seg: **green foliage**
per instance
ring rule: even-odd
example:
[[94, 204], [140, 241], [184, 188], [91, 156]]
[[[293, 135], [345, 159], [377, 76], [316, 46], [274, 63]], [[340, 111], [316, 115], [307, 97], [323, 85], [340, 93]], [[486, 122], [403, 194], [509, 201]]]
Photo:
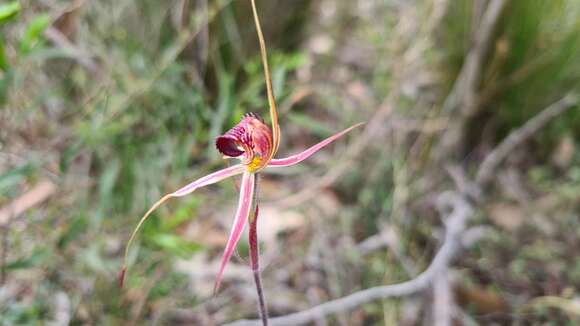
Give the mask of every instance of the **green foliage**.
[[[580, 40], [580, 11], [575, 0], [542, 1], [510, 1], [494, 36], [494, 42], [487, 56], [482, 81], [482, 113], [491, 120], [502, 136], [506, 135], [512, 129], [519, 126], [567, 92], [580, 89]], [[473, 1], [460, 1], [457, 6], [452, 6], [445, 20], [444, 29], [439, 33], [444, 45], [444, 73], [449, 76], [449, 86], [453, 81], [472, 42], [470, 32], [473, 21]], [[548, 144], [552, 143], [569, 130], [576, 130], [576, 137], [580, 137], [580, 113], [575, 109], [566, 118], [559, 121], [549, 128], [544, 139]], [[481, 125], [481, 115], [477, 115], [477, 124]]]
[[[5, 48], [2, 40], [0, 38], [0, 71], [5, 71], [8, 67], [8, 63], [7, 58], [5, 52]], [[2, 91], [2, 83], [4, 80], [4, 78], [0, 79], [0, 96], [3, 92]], [[1, 99], [1, 95], [0, 97]]]
[[0, 24], [6, 23], [8, 21], [15, 17], [21, 10], [22, 9], [20, 4], [19, 1], [11, 1], [11, 2], [0, 4]]
[[10, 195], [12, 191], [28, 177], [32, 175], [36, 172], [36, 165], [32, 163], [28, 163], [18, 167], [13, 168], [3, 172], [0, 175], [0, 200], [3, 196]]
[[[5, 38], [2, 36], [3, 32], [0, 36], [0, 107], [5, 101], [6, 93], [9, 85], [12, 79], [13, 74], [9, 69], [10, 66], [8, 60], [6, 53]], [[17, 16], [21, 9], [20, 3], [17, 1], [13, 1], [5, 4], [0, 4], [0, 28], [4, 24], [8, 22]]]
[[27, 269], [35, 267], [40, 267], [38, 266], [46, 261], [50, 254], [46, 248], [36, 248], [29, 257], [17, 259], [17, 260], [7, 263], [5, 267], [7, 271], [10, 271], [20, 269]]
[[[119, 292], [116, 282], [123, 246], [139, 217], [159, 196], [224, 165], [212, 139], [235, 124], [244, 112], [256, 112], [267, 118], [264, 80], [253, 27], [243, 12], [244, 1], [209, 1], [208, 16], [190, 8], [177, 23], [176, 2], [152, 0], [134, 1], [85, 1], [77, 24], [72, 24], [70, 40], [80, 51], [65, 50], [44, 38], [47, 28], [60, 28], [58, 16], [67, 1], [54, 1], [58, 10], [42, 3], [13, 1], [0, 3], [0, 155], [0, 165], [0, 207], [25, 191], [39, 179], [50, 178], [59, 184], [59, 193], [25, 213], [8, 235], [9, 251], [5, 266], [11, 282], [25, 284], [27, 302], [18, 297], [0, 303], [0, 325], [44, 324], [53, 317], [54, 293], [65, 292], [72, 302], [73, 324], [140, 324], [164, 309], [192, 308], [198, 301], [187, 287], [188, 278], [171, 268], [175, 259], [187, 259], [209, 248], [183, 236], [187, 223], [233, 199], [234, 186], [231, 182], [205, 189], [190, 197], [171, 200], [150, 217], [129, 257], [131, 273], [126, 292]], [[275, 94], [282, 108], [292, 93], [295, 71], [304, 67], [308, 76], [299, 82], [313, 94], [290, 109], [280, 112], [284, 138], [282, 151], [314, 142], [314, 138], [327, 136], [348, 122], [365, 120], [398, 86], [401, 76], [394, 76], [391, 65], [397, 65], [402, 45], [393, 42], [399, 23], [399, 5], [379, 3], [380, 11], [365, 15], [325, 18], [320, 30], [300, 36], [298, 26], [277, 27], [292, 35], [280, 35], [266, 29]], [[431, 98], [423, 108], [408, 97], [393, 104], [392, 127], [376, 132], [356, 158], [337, 156], [347, 168], [321, 192], [337, 201], [302, 213], [311, 216], [329, 209], [341, 223], [332, 223], [322, 243], [334, 241], [332, 232], [342, 227], [340, 238], [351, 236], [355, 243], [375, 234], [386, 224], [393, 228], [402, 256], [408, 256], [417, 272], [426, 266], [433, 253], [441, 223], [433, 209], [429, 192], [442, 183], [442, 176], [421, 179], [423, 171], [422, 144], [431, 141], [431, 132], [405, 131], [407, 118], [433, 117]], [[496, 36], [497, 41], [486, 58], [482, 92], [494, 91], [482, 110], [496, 138], [502, 137], [566, 91], [579, 88], [580, 66], [580, 7], [575, 0], [511, 0]], [[535, 284], [525, 273], [541, 263], [548, 265], [552, 256], [562, 255], [556, 263], [561, 264], [575, 253], [561, 254], [560, 235], [574, 245], [580, 228], [574, 216], [551, 223], [564, 230], [544, 244], [545, 235], [538, 225], [514, 235], [496, 231], [486, 247], [473, 249], [473, 263], [493, 274], [499, 265], [507, 268], [505, 284], [498, 281], [500, 289], [521, 281]], [[427, 90], [443, 94], [460, 70], [469, 42], [474, 1], [458, 1], [449, 6], [438, 41], [422, 60], [431, 61], [429, 55], [444, 54], [440, 71], [446, 78], [442, 87], [429, 64], [428, 74], [415, 66]], [[355, 287], [397, 282], [413, 276], [402, 266], [400, 254], [389, 249], [364, 256], [350, 255], [357, 267], [352, 275], [331, 294], [337, 297]], [[563, 172], [543, 165], [530, 170], [528, 181], [536, 191], [554, 194], [564, 206], [575, 207], [580, 189], [580, 171], [577, 156]], [[539, 142], [540, 151], [551, 152], [551, 144], [565, 134], [580, 132], [580, 115], [578, 109], [553, 124]], [[307, 187], [324, 172], [306, 166], [293, 168], [288, 190]], [[317, 36], [330, 37], [334, 45], [329, 53], [313, 54], [294, 49], [297, 43], [308, 47]], [[284, 13], [275, 7], [285, 2], [261, 2], [274, 8], [264, 20], [278, 26]], [[573, 262], [561, 278], [575, 285], [580, 278], [580, 265]], [[368, 322], [390, 310], [378, 304], [367, 307]], [[315, 222], [295, 233], [291, 231], [278, 238], [302, 239]], [[506, 248], [522, 248], [506, 264]], [[291, 243], [297, 252], [307, 251], [306, 245]], [[431, 12], [425, 2], [418, 2], [427, 17]], [[242, 257], [248, 254], [244, 243], [238, 249]], [[346, 151], [349, 142], [332, 146]], [[274, 177], [264, 185], [278, 187]], [[139, 316], [132, 315], [141, 304], [143, 310]], [[333, 18], [339, 26], [325, 26]], [[337, 1], [338, 8], [352, 3]]]
[[197, 252], [203, 248], [200, 245], [190, 242], [184, 240], [180, 237], [173, 234], [166, 234], [157, 232], [151, 239], [152, 242], [162, 249], [166, 250], [168, 253], [176, 255], [185, 258], [191, 257], [191, 255]]
[[[10, 32], [0, 37], [0, 107], [10, 118], [10, 135], [28, 135], [49, 148], [55, 143], [41, 143], [46, 139], [59, 139], [57, 155], [40, 159], [30, 157], [36, 164], [20, 165], [0, 173], [0, 204], [19, 194], [22, 185], [41, 176], [45, 160], [51, 162], [50, 169], [67, 190], [48, 204], [52, 213], [26, 238], [34, 239], [32, 249], [19, 237], [9, 236], [12, 255], [5, 266], [9, 273], [41, 269], [46, 275], [59, 275], [42, 283], [63, 290], [61, 277], [94, 279], [95, 289], [91, 299], [78, 298], [96, 317], [90, 320], [111, 324], [124, 324], [127, 316], [113, 276], [119, 269], [119, 247], [145, 210], [162, 195], [224, 164], [213, 143], [214, 137], [234, 125], [245, 111], [254, 111], [266, 115], [263, 75], [257, 50], [253, 45], [245, 58], [240, 57], [237, 65], [230, 61], [233, 43], [224, 43], [219, 47], [195, 48], [195, 34], [207, 26], [192, 13], [181, 26], [172, 25], [170, 13], [174, 4], [149, 1], [122, 4], [116, 1], [89, 1], [84, 8], [81, 27], [75, 27], [76, 39], [97, 71], [79, 64], [76, 52], [62, 49], [43, 38], [47, 28], [57, 28], [53, 13], [43, 12], [44, 7], [32, 5], [21, 9], [17, 2], [0, 6], [1, 22], [10, 22]], [[201, 192], [189, 198], [173, 201], [157, 212], [146, 224], [140, 238], [140, 243], [130, 254], [134, 274], [128, 280], [129, 286], [144, 286], [153, 275], [179, 257], [187, 259], [204, 248], [198, 243], [182, 238], [181, 227], [196, 217], [198, 208], [208, 194]], [[49, 303], [23, 308], [12, 302], [8, 310], [0, 310], [0, 324], [34, 324], [47, 319], [45, 313], [51, 302], [41, 292], [34, 297]], [[299, 53], [272, 52], [274, 84], [278, 97], [282, 100], [288, 95], [287, 77], [305, 61]], [[160, 300], [183, 287], [184, 278], [169, 270], [161, 281], [151, 287], [150, 300]], [[211, 27], [238, 23], [224, 17], [220, 11], [229, 1], [211, 3], [209, 10], [219, 14], [210, 17]], [[207, 61], [192, 59], [191, 52], [208, 50]], [[61, 210], [59, 205], [61, 197], [70, 202]], [[193, 297], [183, 294], [185, 304], [191, 304]], [[218, 189], [213, 195], [218, 197], [223, 191]]]
[[[507, 57], [498, 72], [493, 71], [488, 74], [498, 74], [506, 79], [517, 74], [522, 76], [520, 81], [507, 88], [502, 97], [503, 107], [498, 110], [500, 119], [505, 122], [507, 126], [515, 126], [520, 125], [554, 100], [564, 92], [572, 90], [580, 90], [580, 61], [576, 58], [580, 57], [580, 11], [575, 1], [540, 1], [515, 1], [509, 9], [512, 15], [517, 15], [517, 19], [510, 20], [503, 28], [503, 32], [508, 43], [508, 52]], [[575, 110], [569, 116], [553, 126], [559, 130], [558, 135], [567, 130], [578, 130], [580, 126], [580, 113]], [[502, 78], [496, 78], [499, 83]]]
[[43, 39], [42, 34], [47, 27], [49, 26], [50, 22], [50, 18], [48, 14], [41, 14], [34, 17], [28, 25], [25, 30], [24, 34], [20, 40], [19, 48], [21, 53], [25, 55], [30, 53], [33, 49], [42, 45]]

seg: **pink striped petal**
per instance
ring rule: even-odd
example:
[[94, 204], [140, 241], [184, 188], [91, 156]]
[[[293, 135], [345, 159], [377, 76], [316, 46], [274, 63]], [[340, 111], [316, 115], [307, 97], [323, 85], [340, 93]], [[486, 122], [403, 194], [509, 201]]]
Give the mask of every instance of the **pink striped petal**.
[[233, 226], [225, 249], [222, 258], [214, 289], [214, 295], [218, 291], [221, 284], [222, 277], [227, 263], [228, 263], [242, 234], [245, 225], [248, 219], [252, 206], [255, 184], [255, 174], [246, 172], [243, 175], [240, 192], [240, 198]]
[[268, 167], [285, 167], [294, 165], [306, 159], [318, 151], [352, 130], [362, 125], [364, 123], [359, 123], [330, 137], [313, 146], [302, 152], [285, 158], [279, 159], [274, 159], [270, 161]]
[[235, 175], [242, 173], [244, 169], [243, 165], [239, 164], [221, 170], [208, 175], [201, 178], [187, 185], [172, 193], [172, 197], [179, 197], [184, 196], [193, 192], [198, 188], [215, 183]]
[[223, 180], [241, 173], [244, 171], [244, 166], [240, 164], [217, 171], [201, 178], [187, 185], [172, 193], [166, 195], [156, 202], [145, 214], [140, 220], [130, 237], [126, 245], [123, 266], [119, 278], [119, 283], [121, 287], [123, 286], [126, 272], [126, 263], [130, 247], [138, 232], [146, 220], [155, 209], [172, 197], [181, 197], [191, 193], [197, 189]]

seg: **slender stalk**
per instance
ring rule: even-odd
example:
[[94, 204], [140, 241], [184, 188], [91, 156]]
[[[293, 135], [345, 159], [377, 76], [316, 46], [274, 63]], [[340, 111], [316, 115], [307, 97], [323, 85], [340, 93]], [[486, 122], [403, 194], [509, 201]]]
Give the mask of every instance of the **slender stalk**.
[[[278, 149], [280, 141], [280, 128], [278, 122], [278, 116], [269, 68], [266, 47], [258, 13], [255, 2], [255, 0], [251, 0], [252, 10], [260, 47], [260, 53], [262, 60], [268, 100], [273, 134], [273, 147], [267, 159], [269, 162], [276, 153]], [[264, 326], [268, 326], [268, 314], [265, 302], [261, 281], [259, 265], [259, 248], [257, 238], [257, 224], [259, 207], [257, 203], [258, 183], [258, 176], [256, 175], [254, 197], [255, 208], [254, 213], [254, 217], [250, 219], [249, 241], [250, 245], [250, 259], [257, 291], [261, 319]]]
[[278, 122], [278, 116], [275, 99], [273, 92], [273, 89], [268, 62], [267, 51], [258, 13], [256, 7], [255, 0], [251, 0], [252, 10], [257, 33], [264, 72], [264, 76], [266, 84], [267, 95], [270, 111], [273, 135], [273, 148], [268, 159], [269, 161], [275, 155], [278, 149], [280, 141], [280, 128]]
[[[257, 238], [257, 226], [259, 207], [256, 201], [255, 202], [254, 216], [250, 220], [249, 235], [250, 257], [250, 262], [253, 273], [255, 283], [257, 292], [260, 316], [263, 326], [268, 326], [268, 316], [267, 307], [265, 302], [265, 298], [262, 286], [260, 269], [259, 266], [259, 246]], [[258, 180], [256, 175], [255, 191], [254, 194], [257, 200], [257, 188]]]
[[6, 265], [7, 256], [8, 252], [8, 247], [9, 243], [8, 242], [9, 224], [0, 227], [1, 246], [0, 257], [0, 286], [5, 284], [7, 276]]
[[262, 321], [263, 326], [267, 326], [268, 324], [268, 314], [267, 307], [265, 303], [265, 299], [262, 287], [261, 281], [261, 277], [259, 269], [255, 269], [257, 270], [253, 270], [254, 279], [256, 286], [258, 298], [260, 317]]

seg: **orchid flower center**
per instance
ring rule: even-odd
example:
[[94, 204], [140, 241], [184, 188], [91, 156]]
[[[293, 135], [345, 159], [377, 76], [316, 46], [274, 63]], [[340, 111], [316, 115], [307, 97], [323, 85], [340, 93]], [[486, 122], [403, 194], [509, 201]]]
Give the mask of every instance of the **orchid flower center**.
[[249, 113], [244, 115], [242, 119], [239, 123], [224, 134], [216, 138], [216, 146], [219, 151], [227, 157], [240, 158], [242, 162], [247, 168], [249, 172], [255, 172], [267, 166], [273, 146], [273, 137], [271, 129], [266, 125], [261, 117], [254, 113]]

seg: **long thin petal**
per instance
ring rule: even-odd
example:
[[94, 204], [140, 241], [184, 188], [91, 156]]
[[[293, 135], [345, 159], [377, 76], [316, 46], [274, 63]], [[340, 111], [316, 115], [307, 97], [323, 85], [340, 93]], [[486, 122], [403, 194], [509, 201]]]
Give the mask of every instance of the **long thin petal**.
[[201, 187], [216, 183], [229, 177], [231, 177], [241, 173], [245, 170], [243, 165], [236, 165], [215, 172], [201, 178], [183, 187], [172, 193], [165, 195], [150, 208], [140, 220], [130, 237], [127, 243], [124, 256], [123, 266], [119, 278], [120, 287], [123, 287], [127, 268], [126, 263], [130, 247], [138, 232], [146, 220], [155, 209], [172, 197], [181, 197], [191, 193]]
[[217, 275], [214, 290], [214, 295], [218, 291], [221, 284], [221, 281], [225, 267], [230, 259], [241, 236], [245, 225], [248, 219], [252, 206], [255, 183], [255, 174], [253, 173], [245, 172], [243, 175], [240, 192], [240, 197], [236, 214], [231, 232], [223, 254], [218, 274]]
[[212, 184], [218, 182], [235, 175], [241, 174], [244, 170], [244, 165], [239, 164], [215, 172], [201, 178], [183, 187], [172, 193], [172, 197], [181, 197], [189, 194], [201, 187]]
[[330, 137], [313, 146], [302, 152], [285, 158], [279, 159], [274, 159], [270, 161], [268, 167], [285, 167], [294, 165], [306, 159], [318, 151], [352, 130], [362, 125], [364, 123], [359, 123]]

